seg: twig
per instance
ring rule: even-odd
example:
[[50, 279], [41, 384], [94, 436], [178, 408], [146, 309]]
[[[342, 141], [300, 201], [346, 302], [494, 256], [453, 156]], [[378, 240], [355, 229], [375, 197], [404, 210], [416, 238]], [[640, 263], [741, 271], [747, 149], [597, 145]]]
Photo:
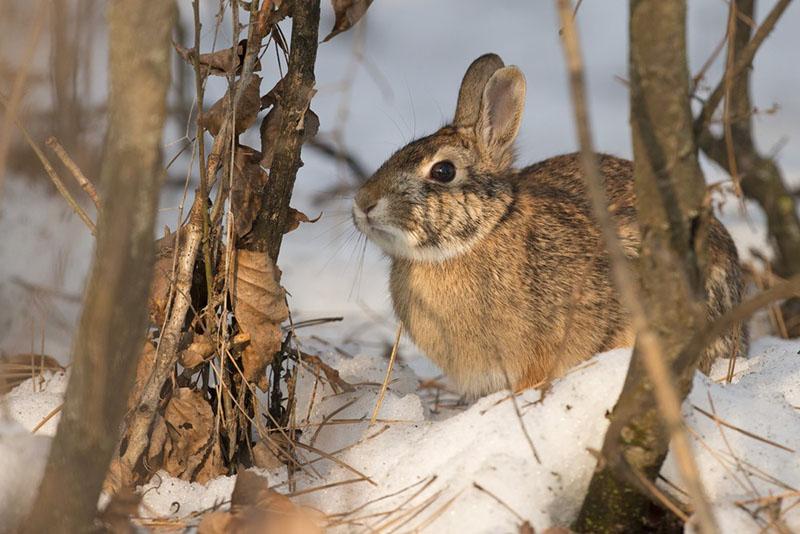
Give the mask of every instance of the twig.
[[648, 489], [648, 490], [663, 506], [669, 510], [682, 521], [685, 523], [688, 522], [689, 518], [685, 512], [679, 508], [675, 502], [663, 492], [638, 469], [632, 466], [632, 471], [641, 484]]
[[729, 9], [729, 17], [727, 29], [727, 52], [725, 72], [723, 79], [724, 87], [723, 123], [724, 139], [728, 155], [728, 167], [734, 186], [734, 190], [737, 197], [742, 198], [741, 178], [734, 153], [734, 147], [731, 112], [732, 102], [731, 98], [734, 82], [732, 67], [735, 60], [735, 45], [737, 14], [737, 5], [735, 1], [731, 1]]
[[338, 162], [342, 162], [348, 167], [355, 178], [357, 183], [364, 183], [370, 176], [363, 163], [355, 156], [355, 154], [336, 144], [328, 141], [317, 136], [307, 142], [308, 146], [322, 154], [331, 158]]
[[729, 329], [732, 325], [746, 320], [756, 311], [774, 301], [795, 296], [800, 296], [800, 273], [787, 280], [781, 282], [733, 308], [718, 318], [707, 328], [696, 333], [682, 351], [673, 364], [673, 369], [679, 369], [692, 359], [715, 339]]
[[64, 404], [62, 401], [57, 407], [52, 410], [38, 423], [34, 427], [31, 431], [31, 435], [35, 433], [51, 419], [62, 410]]
[[476, 482], [473, 482], [473, 487], [489, 496], [513, 515], [521, 523], [526, 520], [522, 516], [496, 495], [482, 486]]
[[580, 45], [576, 26], [572, 16], [570, 0], [557, 0], [563, 31], [563, 46], [570, 77], [570, 85], [585, 181], [595, 217], [601, 229], [604, 242], [609, 252], [613, 277], [622, 302], [631, 315], [633, 326], [638, 335], [638, 343], [648, 375], [654, 386], [654, 393], [663, 419], [670, 434], [679, 470], [696, 509], [696, 514], [703, 533], [719, 532], [702, 484], [684, 425], [681, 412], [681, 400], [671, 381], [669, 368], [666, 364], [660, 340], [651, 329], [634, 282], [636, 278], [630, 268], [616, 232], [616, 226], [607, 208], [608, 204], [596, 158], [591, 135]]
[[83, 173], [78, 166], [54, 136], [49, 136], [45, 144], [53, 150], [81, 187], [87, 194], [93, 202], [98, 211], [101, 206], [100, 200], [97, 192], [94, 186]]
[[399, 344], [403, 328], [402, 322], [398, 324], [398, 325], [395, 339], [390, 356], [385, 377], [381, 387], [378, 399], [370, 420], [370, 426], [375, 424], [391, 378], [392, 370], [394, 365]]
[[722, 419], [718, 416], [703, 409], [698, 406], [693, 404], [693, 409], [713, 420], [714, 422], [733, 430], [753, 439], [791, 453], [796, 453], [796, 450], [763, 437], [736, 426]]
[[774, 6], [757, 30], [753, 37], [741, 51], [737, 59], [730, 70], [730, 74], [726, 74], [713, 91], [704, 105], [694, 123], [695, 134], [702, 132], [711, 119], [725, 93], [725, 80], [729, 76], [731, 80], [735, 79], [750, 66], [754, 57], [760, 46], [773, 29], [775, 25], [792, 0], [779, 0]]
[[[67, 189], [63, 182], [43, 152], [30, 135], [26, 128], [21, 124], [16, 117], [14, 121], [22, 133], [30, 147], [35, 153], [56, 188], [70, 206], [86, 225], [89, 229], [92, 235], [96, 235], [96, 226], [93, 222]], [[9, 102], [5, 96], [0, 95], [0, 102], [9, 114]]]

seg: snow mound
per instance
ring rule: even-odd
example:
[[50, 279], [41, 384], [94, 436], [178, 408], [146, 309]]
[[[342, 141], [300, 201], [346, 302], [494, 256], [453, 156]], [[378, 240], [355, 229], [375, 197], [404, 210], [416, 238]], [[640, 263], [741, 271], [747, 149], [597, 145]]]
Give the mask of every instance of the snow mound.
[[[442, 420], [417, 389], [418, 379], [407, 366], [397, 365], [375, 425], [369, 424], [386, 368], [386, 360], [362, 355], [352, 358], [331, 353], [322, 355], [356, 391], [336, 394], [309, 370], [301, 370], [298, 383], [298, 423], [304, 443], [334, 456], [335, 462], [304, 449], [300, 454], [305, 467], [293, 475], [290, 485], [284, 468], [262, 473], [276, 489], [328, 514], [334, 532], [359, 532], [373, 529], [426, 530], [432, 532], [515, 532], [524, 518], [538, 530], [570, 523], [576, 515], [596, 463], [591, 451], [601, 447], [607, 424], [606, 412], [612, 409], [623, 384], [631, 353], [627, 348], [598, 355], [553, 384], [548, 392], [526, 391], [512, 398], [508, 392], [497, 392]], [[750, 358], [739, 360], [732, 385], [697, 374], [692, 392], [683, 407], [703, 481], [724, 532], [759, 532], [776, 518], [789, 530], [800, 531], [800, 494], [800, 412], [797, 408], [800, 373], [800, 342], [766, 338], [754, 342]], [[16, 427], [0, 426], [0, 493], [2, 497], [22, 482], [9, 468], [14, 465], [33, 465], [24, 473], [28, 487], [40, 476], [34, 456], [42, 465], [48, 439], [24, 433], [60, 402], [65, 378], [51, 376], [44, 391], [34, 393], [30, 383], [24, 383], [5, 398]], [[142, 515], [153, 517], [183, 517], [222, 505], [229, 499], [235, 479], [223, 476], [206, 484], [188, 483], [159, 472], [143, 490]], [[661, 487], [679, 499], [681, 482], [671, 453], [662, 470]], [[725, 365], [722, 361], [711, 377], [725, 375]], [[11, 511], [0, 509], [2, 519]]]

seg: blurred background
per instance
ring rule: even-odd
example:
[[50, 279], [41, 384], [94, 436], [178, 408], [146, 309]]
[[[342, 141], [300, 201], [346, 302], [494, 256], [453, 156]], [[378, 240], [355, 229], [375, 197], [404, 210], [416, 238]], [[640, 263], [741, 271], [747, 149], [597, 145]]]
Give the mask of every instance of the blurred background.
[[[462, 73], [474, 58], [491, 50], [522, 69], [528, 80], [527, 106], [519, 139], [520, 165], [577, 149], [554, 2], [514, 0], [490, 2], [475, 0], [384, 0], [374, 3], [359, 26], [320, 46], [316, 70], [318, 93], [311, 103], [321, 122], [317, 145], [305, 147], [292, 205], [312, 217], [323, 214], [319, 222], [305, 225], [286, 236], [279, 262], [295, 320], [342, 314], [344, 321], [326, 328], [335, 341], [365, 347], [390, 343], [395, 327], [387, 290], [387, 263], [376, 248], [358, 239], [348, 217], [353, 188], [361, 173], [370, 174], [395, 150], [416, 137], [432, 132], [451, 118]], [[55, 189], [17, 125], [1, 124], [0, 149], [7, 149], [4, 175], [0, 179], [0, 353], [44, 352], [66, 363], [93, 250], [93, 237]], [[18, 117], [52, 162], [58, 160], [44, 145], [48, 136], [56, 136], [90, 180], [97, 180], [105, 125], [107, 42], [104, 1], [98, 0], [0, 1], [0, 93], [7, 98], [21, 68], [26, 76]], [[791, 6], [756, 57], [753, 87], [757, 143], [764, 154], [774, 154], [790, 186], [800, 186], [800, 7]], [[594, 140], [600, 151], [631, 157], [627, 92], [627, 2], [620, 0], [583, 0], [578, 15], [586, 62]], [[162, 193], [158, 228], [177, 228], [184, 199], [191, 201], [198, 170], [191, 156], [195, 86], [192, 69], [175, 54], [169, 123], [163, 137], [164, 164], [170, 163]], [[689, 0], [689, 61], [693, 75], [701, 69], [725, 35], [728, 7], [725, 1]], [[723, 220], [735, 236], [741, 254], [747, 258], [754, 247], [769, 256], [762, 215], [756, 205], [729, 200], [723, 204]], [[201, 52], [232, 46], [231, 20], [218, 16], [219, 2], [202, 0]], [[193, 46], [194, 32], [190, 0], [182, 0], [173, 40], [187, 47]], [[262, 91], [269, 89], [281, 76], [274, 42], [262, 57]], [[720, 55], [700, 83], [700, 97], [720, 79], [725, 54]], [[206, 108], [227, 89], [224, 77], [211, 77], [206, 90]], [[59, 170], [69, 187], [93, 217], [93, 206], [60, 166]], [[332, 9], [323, 1], [322, 36], [333, 26]], [[728, 176], [705, 160], [704, 168], [709, 183]], [[259, 145], [257, 130], [242, 135], [242, 144]], [[325, 153], [332, 150], [353, 158], [351, 164]], [[774, 2], [760, 1], [758, 21]], [[290, 37], [289, 23], [282, 30]]]

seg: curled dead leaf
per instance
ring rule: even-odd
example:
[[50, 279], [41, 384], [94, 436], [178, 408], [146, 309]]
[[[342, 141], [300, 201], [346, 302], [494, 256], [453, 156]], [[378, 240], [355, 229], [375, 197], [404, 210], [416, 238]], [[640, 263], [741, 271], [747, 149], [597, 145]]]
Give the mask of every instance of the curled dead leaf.
[[[210, 53], [200, 54], [199, 59], [199, 63], [201, 67], [201, 74], [204, 78], [209, 75], [226, 76], [234, 71], [239, 74], [247, 49], [247, 39], [243, 39], [238, 44], [234, 56], [232, 47]], [[195, 63], [196, 51], [194, 48], [186, 48], [177, 43], [172, 43], [180, 57], [193, 67]], [[261, 68], [260, 63], [257, 59], [254, 71], [260, 71]]]
[[[241, 94], [237, 104], [235, 119], [235, 133], [239, 135], [253, 124], [261, 108], [260, 88], [261, 78], [257, 76], [253, 76], [250, 82]], [[232, 98], [230, 87], [225, 95], [212, 105], [212, 107], [203, 114], [201, 125], [214, 136], [218, 134], [229, 111]]]
[[347, 30], [357, 23], [363, 17], [373, 0], [332, 0], [335, 17], [334, 25], [331, 31], [322, 41], [327, 42], [335, 36]]
[[266, 253], [236, 250], [235, 282], [233, 290], [233, 307], [237, 321], [242, 332], [250, 335], [250, 342], [243, 351], [243, 371], [246, 379], [253, 383], [258, 383], [258, 379], [272, 359], [275, 352], [279, 350], [281, 343], [281, 336], [280, 324], [288, 318], [288, 309], [285, 302], [285, 291], [280, 285], [280, 271]]
[[190, 369], [208, 360], [215, 352], [216, 346], [207, 336], [202, 336], [195, 340], [185, 349], [179, 354], [179, 364], [185, 368]]
[[[260, 128], [261, 146], [262, 159], [260, 164], [265, 168], [271, 168], [276, 143], [281, 133], [281, 123], [283, 116], [282, 102], [283, 98], [282, 92], [285, 78], [283, 78], [265, 95], [261, 99], [262, 109], [272, 107], [262, 121]], [[303, 117], [302, 127], [303, 131], [303, 143], [315, 137], [318, 132], [320, 124], [319, 118], [313, 110], [307, 108]], [[313, 87], [303, 89], [303, 97], [310, 101], [316, 91]]]
[[249, 147], [242, 146], [237, 148], [234, 160], [234, 175], [230, 195], [235, 230], [238, 237], [242, 237], [249, 233], [261, 208], [264, 189], [268, 181], [268, 175], [260, 165], [261, 153]]
[[313, 223], [317, 222], [321, 218], [321, 214], [313, 219], [309, 219], [307, 215], [300, 211], [290, 207], [289, 210], [286, 227], [284, 230], [284, 233], [288, 233], [298, 228], [301, 223]]
[[154, 265], [153, 278], [151, 282], [148, 306], [150, 322], [155, 326], [160, 327], [164, 323], [166, 310], [168, 303], [173, 266], [173, 258], [171, 254], [158, 254]]
[[326, 364], [317, 356], [305, 353], [301, 351], [300, 353], [302, 360], [311, 366], [323, 372], [327, 381], [336, 394], [343, 392], [351, 392], [355, 391], [355, 387], [340, 377], [339, 371]]
[[[214, 477], [228, 472], [223, 464], [217, 434], [214, 430], [214, 415], [209, 403], [200, 392], [190, 388], [177, 388], [168, 402], [163, 417], [166, 428], [166, 437], [163, 448], [163, 468], [172, 475], [185, 480], [203, 483]], [[155, 457], [154, 451], [150, 450], [148, 456]]]

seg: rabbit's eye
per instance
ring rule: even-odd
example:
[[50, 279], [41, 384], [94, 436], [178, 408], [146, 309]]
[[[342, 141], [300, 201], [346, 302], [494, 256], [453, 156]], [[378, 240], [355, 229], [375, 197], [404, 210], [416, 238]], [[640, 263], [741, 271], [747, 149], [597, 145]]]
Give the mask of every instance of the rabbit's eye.
[[448, 160], [440, 161], [433, 165], [430, 171], [430, 178], [441, 183], [446, 183], [451, 181], [455, 178], [456, 172], [455, 164]]

